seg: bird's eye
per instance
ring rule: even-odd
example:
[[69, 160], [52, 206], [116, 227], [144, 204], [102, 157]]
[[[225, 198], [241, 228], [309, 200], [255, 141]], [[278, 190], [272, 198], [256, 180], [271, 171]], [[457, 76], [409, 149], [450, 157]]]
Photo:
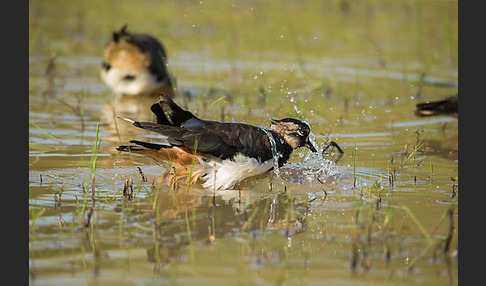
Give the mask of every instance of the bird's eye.
[[111, 67], [111, 65], [103, 61], [102, 64], [102, 68], [106, 70], [107, 72]]
[[131, 81], [135, 79], [135, 76], [131, 75], [127, 75], [123, 77], [123, 80]]

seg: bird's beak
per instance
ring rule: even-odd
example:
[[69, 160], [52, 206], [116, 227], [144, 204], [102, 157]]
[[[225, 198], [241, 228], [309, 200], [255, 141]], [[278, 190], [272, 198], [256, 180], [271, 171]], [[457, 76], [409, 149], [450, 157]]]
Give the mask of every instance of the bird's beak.
[[317, 150], [313, 144], [309, 139], [310, 138], [308, 138], [305, 144], [305, 146], [306, 146], [313, 152], [317, 152]]

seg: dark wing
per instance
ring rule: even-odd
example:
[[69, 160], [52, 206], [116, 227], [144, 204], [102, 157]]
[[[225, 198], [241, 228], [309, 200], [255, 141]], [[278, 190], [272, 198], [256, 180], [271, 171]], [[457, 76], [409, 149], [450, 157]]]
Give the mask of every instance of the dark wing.
[[193, 118], [183, 123], [180, 127], [147, 122], [134, 122], [133, 125], [168, 137], [168, 142], [175, 146], [184, 146], [192, 149], [197, 145], [197, 151], [212, 155], [223, 159], [232, 158], [235, 154], [239, 152], [249, 157], [258, 158], [262, 161], [269, 160], [272, 156], [271, 147], [268, 135], [258, 127], [240, 123], [223, 123], [211, 121], [204, 121], [197, 118]]
[[[211, 122], [201, 128], [205, 131], [201, 135], [198, 144], [198, 150], [207, 153], [211, 154], [214, 156], [224, 158], [231, 158], [238, 152], [250, 157], [260, 159], [262, 162], [272, 158], [271, 146], [268, 135], [258, 127], [240, 123], [227, 123]], [[189, 127], [187, 128], [190, 130], [193, 128]]]

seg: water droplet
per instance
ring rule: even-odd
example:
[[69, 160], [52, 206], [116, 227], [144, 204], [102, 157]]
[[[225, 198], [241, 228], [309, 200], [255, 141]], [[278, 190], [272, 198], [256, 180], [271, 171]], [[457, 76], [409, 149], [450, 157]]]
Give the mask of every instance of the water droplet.
[[295, 110], [297, 114], [301, 114], [301, 111], [297, 108], [298, 107], [294, 105], [294, 110]]

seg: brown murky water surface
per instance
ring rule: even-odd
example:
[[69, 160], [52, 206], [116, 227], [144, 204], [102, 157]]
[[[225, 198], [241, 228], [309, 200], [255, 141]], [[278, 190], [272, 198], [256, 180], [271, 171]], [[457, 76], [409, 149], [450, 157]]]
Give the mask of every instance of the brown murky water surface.
[[[29, 2], [29, 272], [31, 285], [158, 285], [371, 285], [456, 285], [458, 277], [458, 120], [451, 117], [418, 118], [412, 113], [416, 102], [439, 100], [458, 91], [457, 23], [457, 1], [284, 1], [278, 5], [251, 1], [142, 1]], [[195, 185], [174, 190], [159, 180], [162, 170], [146, 158], [117, 153], [115, 147], [132, 139], [160, 140], [156, 135], [143, 132], [113, 118], [139, 105], [135, 120], [153, 120], [147, 107], [155, 100], [113, 102], [113, 95], [99, 77], [102, 51], [112, 32], [126, 23], [131, 31], [149, 33], [162, 40], [169, 55], [169, 68], [187, 97], [174, 99], [202, 118], [268, 126], [271, 118], [296, 117], [310, 123], [316, 144], [322, 147], [331, 139], [343, 147], [345, 154], [336, 164], [301, 149], [294, 153], [289, 164], [276, 173], [244, 182], [240, 189], [214, 192]], [[54, 68], [45, 74], [50, 61]]]

